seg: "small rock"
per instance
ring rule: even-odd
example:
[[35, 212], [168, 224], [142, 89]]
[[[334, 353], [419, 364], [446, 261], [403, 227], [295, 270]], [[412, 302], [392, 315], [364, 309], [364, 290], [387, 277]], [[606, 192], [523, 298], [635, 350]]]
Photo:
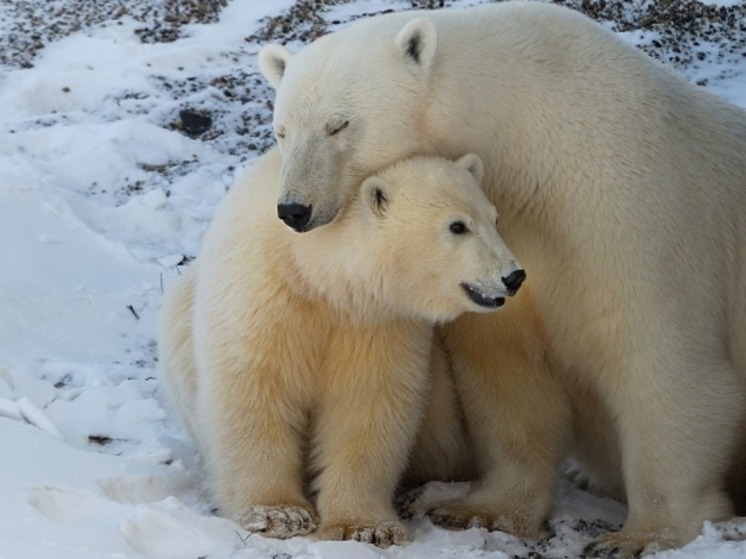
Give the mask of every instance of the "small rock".
[[192, 138], [196, 138], [209, 130], [214, 124], [209, 112], [205, 111], [197, 111], [190, 109], [184, 109], [179, 112], [180, 124], [179, 128], [188, 136]]

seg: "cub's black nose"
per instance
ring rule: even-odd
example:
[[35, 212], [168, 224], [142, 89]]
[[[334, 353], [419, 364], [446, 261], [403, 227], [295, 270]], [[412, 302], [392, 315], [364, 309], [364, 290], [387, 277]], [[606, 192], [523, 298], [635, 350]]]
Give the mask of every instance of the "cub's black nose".
[[277, 209], [278, 216], [286, 225], [299, 232], [303, 231], [310, 220], [312, 212], [312, 206], [308, 206], [296, 203], [292, 203], [288, 204], [278, 204]]
[[502, 281], [508, 290], [509, 294], [514, 295], [518, 290], [526, 278], [526, 274], [524, 270], [520, 269], [510, 273], [507, 277], [503, 277]]

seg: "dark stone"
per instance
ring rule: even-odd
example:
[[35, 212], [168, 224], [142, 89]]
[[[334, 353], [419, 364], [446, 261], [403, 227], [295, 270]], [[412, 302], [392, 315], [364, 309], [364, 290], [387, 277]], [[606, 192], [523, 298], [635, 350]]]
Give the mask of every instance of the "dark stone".
[[196, 138], [209, 130], [214, 123], [208, 111], [197, 111], [190, 109], [184, 109], [179, 112], [180, 123], [180, 127], [186, 135], [192, 138]]

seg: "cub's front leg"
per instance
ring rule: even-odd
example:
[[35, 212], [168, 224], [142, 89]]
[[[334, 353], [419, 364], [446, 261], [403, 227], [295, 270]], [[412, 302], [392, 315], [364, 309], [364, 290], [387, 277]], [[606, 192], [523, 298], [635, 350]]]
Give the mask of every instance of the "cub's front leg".
[[221, 512], [236, 521], [248, 530], [272, 537], [283, 538], [307, 534], [315, 530], [317, 523], [316, 511], [304, 494], [303, 444], [308, 426], [304, 403], [305, 379], [294, 378], [292, 366], [281, 359], [288, 353], [262, 343], [261, 336], [273, 337], [279, 335], [276, 328], [268, 328], [260, 334], [239, 336], [224, 325], [214, 324], [212, 334], [223, 332], [218, 343], [205, 343], [202, 347], [198, 405], [202, 423], [200, 435], [202, 449]]
[[437, 505], [427, 514], [434, 523], [445, 528], [458, 529], [477, 527], [508, 532], [520, 537], [535, 538], [543, 535], [543, 526], [551, 511], [554, 489], [572, 440], [572, 409], [564, 388], [545, 360], [539, 324], [526, 298], [525, 288], [503, 310], [487, 315], [465, 315], [443, 328], [445, 346], [451, 358], [455, 382], [460, 395], [470, 435], [473, 441], [481, 479], [469, 495], [462, 499]]
[[423, 413], [428, 391], [428, 370], [431, 328], [402, 322], [376, 328], [346, 328], [334, 334], [325, 369], [328, 376], [323, 399], [318, 413], [313, 445], [315, 465], [320, 471], [317, 481], [318, 505], [321, 519], [320, 536], [327, 539], [351, 539], [375, 544], [381, 547], [409, 542], [409, 532], [398, 518], [393, 505], [394, 493], [408, 460]]

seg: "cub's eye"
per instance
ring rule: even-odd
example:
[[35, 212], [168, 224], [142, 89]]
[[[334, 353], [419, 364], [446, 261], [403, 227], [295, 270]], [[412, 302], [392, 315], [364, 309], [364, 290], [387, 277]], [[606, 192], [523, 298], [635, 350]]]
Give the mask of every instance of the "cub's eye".
[[349, 126], [349, 121], [345, 121], [340, 124], [332, 125], [327, 125], [327, 132], [329, 136], [333, 136], [337, 134]]
[[283, 139], [286, 137], [286, 133], [284, 129], [280, 129], [275, 132], [275, 136], [279, 139]]
[[468, 233], [469, 229], [463, 221], [458, 220], [453, 222], [449, 225], [449, 229], [453, 234], [458, 235], [462, 235]]

